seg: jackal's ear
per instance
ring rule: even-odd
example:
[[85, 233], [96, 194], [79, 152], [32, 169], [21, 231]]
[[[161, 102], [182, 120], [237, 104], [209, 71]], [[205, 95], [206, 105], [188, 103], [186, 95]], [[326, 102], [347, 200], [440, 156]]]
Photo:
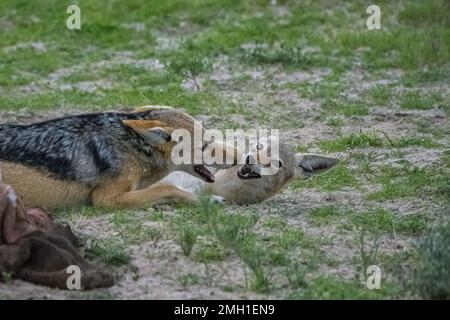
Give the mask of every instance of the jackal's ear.
[[296, 161], [297, 177], [300, 178], [306, 179], [314, 175], [322, 173], [330, 169], [334, 166], [339, 163], [340, 160], [336, 158], [321, 156], [323, 155], [307, 154], [296, 154]]
[[147, 111], [161, 109], [173, 109], [172, 107], [168, 106], [140, 106], [142, 107], [138, 107], [133, 110], [132, 113], [146, 112]]
[[123, 120], [123, 124], [131, 128], [132, 129], [150, 143], [155, 144], [162, 144], [171, 141], [171, 136], [168, 125], [164, 122], [157, 120]]

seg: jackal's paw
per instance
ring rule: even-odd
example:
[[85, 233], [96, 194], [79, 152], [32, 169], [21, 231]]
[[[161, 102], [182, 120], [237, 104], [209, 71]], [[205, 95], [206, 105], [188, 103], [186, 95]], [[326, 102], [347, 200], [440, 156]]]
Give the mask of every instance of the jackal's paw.
[[224, 197], [216, 195], [212, 195], [211, 199], [213, 203], [224, 204], [225, 204], [226, 201]]

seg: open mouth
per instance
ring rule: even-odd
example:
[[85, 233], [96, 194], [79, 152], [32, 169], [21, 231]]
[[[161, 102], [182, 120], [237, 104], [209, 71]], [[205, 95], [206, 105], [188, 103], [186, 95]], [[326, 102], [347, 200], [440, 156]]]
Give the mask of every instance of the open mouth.
[[195, 165], [194, 168], [195, 172], [205, 181], [209, 183], [213, 183], [215, 180], [214, 175], [203, 165]]
[[245, 179], [243, 180], [250, 179], [254, 179], [261, 178], [261, 176], [259, 173], [255, 172], [251, 169], [251, 167], [246, 164], [245, 164], [238, 170], [237, 174], [240, 179]]

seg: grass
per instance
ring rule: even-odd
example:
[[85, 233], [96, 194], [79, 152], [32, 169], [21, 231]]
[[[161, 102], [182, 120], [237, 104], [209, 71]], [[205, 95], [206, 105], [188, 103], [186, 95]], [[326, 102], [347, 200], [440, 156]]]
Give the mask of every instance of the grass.
[[447, 216], [445, 221], [441, 224], [436, 225], [431, 229], [427, 233], [417, 244], [417, 250], [419, 257], [419, 262], [418, 267], [414, 275], [414, 289], [422, 298], [429, 299], [450, 299], [450, 277], [448, 272], [450, 265], [450, 257], [448, 249], [450, 242], [450, 225]]
[[361, 228], [355, 230], [359, 231], [358, 232], [357, 237], [357, 244], [359, 248], [360, 258], [360, 266], [359, 270], [363, 276], [362, 278], [367, 282], [368, 278], [368, 271], [370, 266], [377, 266], [378, 262], [379, 239], [375, 235], [375, 238], [371, 244], [367, 245], [365, 234], [365, 230]]
[[344, 125], [344, 120], [342, 118], [335, 116], [331, 116], [326, 120], [326, 124], [330, 126], [339, 128], [340, 127]]
[[141, 216], [140, 218], [132, 217], [126, 210], [122, 210], [112, 214], [110, 221], [115, 227], [116, 230], [120, 233], [122, 238], [129, 244], [136, 244], [145, 241], [151, 241], [158, 240], [161, 236], [157, 229], [145, 226], [143, 223], [145, 218]]
[[404, 109], [413, 109], [426, 110], [431, 109], [436, 106], [442, 101], [442, 97], [437, 94], [426, 94], [414, 92], [405, 94], [401, 99], [400, 107]]
[[[389, 56], [392, 65], [416, 70], [419, 64], [427, 64], [431, 67], [448, 60], [447, 29], [436, 29], [437, 22], [430, 22], [421, 27], [425, 31], [413, 32], [406, 27], [384, 32], [370, 32], [363, 30], [336, 29], [337, 25], [351, 25], [342, 10], [358, 10], [356, 4], [338, 10], [331, 16], [322, 11], [320, 6], [309, 2], [307, 11], [298, 4], [289, 2], [291, 15], [285, 20], [277, 18], [269, 3], [258, 1], [243, 3], [232, 1], [198, 1], [194, 6], [183, 0], [172, 1], [170, 5], [152, 4], [152, 10], [148, 9], [142, 0], [135, 0], [129, 3], [115, 6], [106, 6], [99, 2], [87, 0], [82, 3], [83, 23], [81, 31], [70, 32], [64, 28], [64, 19], [65, 5], [49, 0], [39, 7], [29, 3], [20, 3], [20, 10], [15, 10], [17, 3], [10, 1], [3, 2], [1, 9], [5, 16], [14, 26], [2, 40], [0, 46], [13, 46], [19, 38], [22, 43], [30, 42], [38, 38], [46, 46], [46, 50], [38, 52], [31, 47], [8, 51], [4, 56], [4, 62], [0, 70], [1, 85], [8, 86], [12, 89], [44, 78], [56, 70], [82, 63], [101, 61], [110, 58], [113, 51], [133, 51], [134, 58], [159, 58], [168, 65], [168, 74], [173, 76], [162, 81], [161, 85], [179, 87], [179, 76], [195, 78], [201, 73], [210, 73], [209, 60], [220, 54], [228, 54], [243, 64], [268, 65], [281, 65], [286, 68], [300, 69], [333, 65], [334, 60], [347, 56], [358, 48], [366, 46], [370, 48], [364, 55], [366, 64], [372, 68], [385, 68]], [[113, 107], [138, 104], [144, 101], [130, 97], [141, 96], [156, 103], [174, 104], [172, 92], [159, 98], [148, 92], [148, 88], [130, 94], [126, 87], [129, 82], [129, 73], [115, 73], [117, 87], [112, 93], [105, 89], [104, 95], [89, 95], [81, 99], [69, 99], [80, 94], [43, 89], [41, 97], [15, 99], [17, 91], [0, 100], [0, 108], [54, 108], [64, 104], [72, 106], [94, 106]], [[181, 13], [185, 14], [183, 20], [188, 23], [188, 28], [203, 30], [194, 36], [187, 36], [181, 45], [181, 50], [159, 49], [153, 33], [148, 31], [150, 27], [156, 30], [179, 25]], [[344, 106], [339, 111], [346, 115], [367, 113], [366, 109], [358, 105]], [[409, 23], [416, 9], [412, 3], [399, 14]], [[141, 22], [145, 28], [143, 32], [127, 29], [125, 25], [136, 21]], [[319, 52], [309, 53], [298, 41], [302, 36], [309, 45], [319, 48]], [[318, 30], [318, 26], [326, 22], [334, 24], [333, 30], [326, 28]], [[28, 16], [35, 16], [41, 21], [55, 21], [50, 24], [33, 22]], [[255, 49], [242, 49], [241, 44], [256, 43]], [[426, 12], [445, 6], [439, 2], [436, 6], [426, 7]], [[339, 50], [333, 56], [331, 53], [337, 42]], [[252, 16], [255, 10], [264, 12], [261, 16]], [[89, 50], [89, 44], [95, 42], [96, 50]], [[332, 69], [339, 70], [345, 68], [341, 63]], [[431, 43], [430, 49], [419, 43]], [[322, 94], [327, 91], [322, 88], [317, 91]], [[394, 12], [397, 8], [385, 8]], [[125, 18], [120, 12], [128, 12]], [[239, 22], [230, 25], [231, 20]], [[113, 93], [114, 99], [107, 98]], [[436, 12], [445, 12], [444, 8]], [[396, 56], [393, 52], [402, 53]]]
[[206, 241], [199, 243], [198, 247], [193, 256], [193, 260], [203, 263], [208, 263], [218, 261], [224, 261], [229, 254], [226, 249], [221, 246], [220, 242], [209, 239]]
[[[267, 293], [280, 287], [274, 279], [274, 267], [297, 268], [298, 272], [305, 272], [299, 269], [298, 262], [289, 258], [290, 254], [301, 248], [308, 256], [317, 250], [316, 239], [306, 235], [299, 229], [288, 226], [279, 219], [270, 219], [262, 223], [267, 230], [279, 229], [278, 233], [271, 236], [261, 236], [255, 231], [259, 218], [251, 212], [245, 214], [225, 212], [210, 201], [208, 197], [203, 197], [198, 208], [191, 212], [183, 208], [181, 219], [187, 219], [194, 224], [182, 228], [181, 230], [201, 230], [202, 237], [195, 242], [195, 247], [189, 232], [180, 234], [179, 242], [187, 256], [191, 255], [193, 260], [203, 263], [207, 266], [218, 261], [224, 261], [229, 257], [237, 257], [245, 266], [245, 270], [248, 274], [247, 281], [242, 286], [260, 293]], [[300, 281], [293, 278], [286, 279], [287, 283]]]
[[333, 206], [324, 206], [322, 207], [314, 208], [308, 212], [308, 217], [312, 224], [315, 225], [319, 226], [328, 225], [332, 224], [341, 217], [342, 211], [342, 210]]
[[303, 84], [300, 86], [295, 86], [301, 96], [307, 98], [313, 98], [315, 99], [320, 97], [324, 99], [323, 105], [330, 110], [332, 107], [340, 102], [338, 99], [347, 86], [338, 80], [340, 79], [335, 79], [333, 74], [326, 78], [324, 82], [320, 83], [308, 84]]
[[354, 188], [359, 185], [358, 181], [354, 175], [348, 167], [344, 164], [340, 163], [332, 169], [322, 174], [311, 178], [307, 180], [302, 180], [294, 182], [291, 186], [295, 189], [313, 188], [317, 188], [324, 191], [334, 191], [341, 190], [344, 188]]
[[383, 147], [385, 144], [382, 139], [382, 138], [377, 135], [373, 134], [359, 133], [361, 134], [351, 134], [351, 135], [333, 140], [324, 140], [319, 143], [321, 148], [325, 150], [332, 151], [342, 151], [348, 149], [352, 149], [362, 147]]
[[289, 298], [313, 299], [311, 300], [322, 299], [334, 299], [338, 300], [343, 299], [382, 299], [383, 295], [390, 289], [374, 290], [369, 290], [362, 284], [358, 282], [349, 282], [344, 280], [327, 277], [318, 277], [312, 281], [312, 282], [308, 287], [309, 290], [300, 290], [292, 294]]
[[191, 226], [187, 225], [188, 226], [183, 226], [180, 231], [180, 235], [178, 241], [180, 245], [185, 256], [190, 256], [192, 250], [196, 242], [197, 238], [197, 233], [195, 229]]
[[351, 230], [355, 229], [362, 230], [371, 234], [390, 234], [395, 235], [399, 234], [408, 235], [420, 235], [427, 227], [432, 219], [423, 213], [418, 213], [403, 215], [380, 208], [367, 211], [358, 211], [347, 208], [339, 208], [332, 206], [322, 206], [310, 210], [308, 213], [308, 219], [311, 224], [318, 227], [325, 226], [337, 226], [344, 230]]
[[449, 76], [448, 77], [449, 66], [443, 66], [439, 67], [432, 67], [424, 69], [412, 70], [406, 73], [402, 78], [402, 84], [407, 87], [412, 88], [418, 85], [422, 84], [439, 83], [448, 80]]
[[263, 251], [255, 243], [252, 229], [256, 221], [256, 216], [252, 215], [248, 217], [235, 215], [233, 216], [225, 215], [219, 212], [217, 205], [212, 204], [209, 198], [205, 197], [201, 199], [199, 210], [207, 218], [208, 228], [225, 249], [230, 250], [243, 261], [252, 273], [252, 282], [250, 286], [258, 292], [268, 292], [270, 285], [270, 280], [262, 264]]
[[402, 216], [385, 210], [386, 209], [376, 209], [368, 212], [360, 212], [352, 214], [349, 214], [348, 219], [349, 226], [354, 227], [375, 233], [381, 233], [381, 232], [393, 234], [420, 234], [427, 226], [429, 217], [423, 214], [414, 214]]
[[333, 100], [325, 100], [322, 104], [322, 108], [325, 110], [326, 114], [339, 114], [347, 117], [368, 115], [369, 111], [368, 107], [362, 103], [346, 101], [337, 100]]
[[246, 63], [249, 63], [257, 65], [275, 64], [279, 64], [289, 69], [296, 68], [305, 68], [305, 66], [320, 66], [322, 60], [306, 54], [302, 51], [302, 47], [298, 46], [294, 46], [284, 43], [282, 43], [275, 47], [270, 47], [269, 49], [258, 46], [254, 48], [243, 50], [241, 54], [242, 56], [241, 60]]
[[392, 92], [391, 87], [387, 86], [379, 85], [377, 85], [370, 90], [370, 95], [372, 99], [376, 105], [385, 106], [389, 101], [392, 95]]
[[400, 167], [383, 166], [382, 173], [376, 180], [382, 186], [381, 190], [368, 194], [368, 199], [373, 200], [385, 200], [406, 197], [412, 197], [420, 195], [420, 197], [427, 196], [435, 196], [439, 199], [445, 200], [449, 200], [448, 175], [449, 173], [439, 168], [430, 169], [413, 167], [408, 164], [405, 164]]
[[110, 239], [108, 241], [106, 240], [101, 241], [95, 240], [89, 247], [87, 251], [87, 257], [90, 259], [98, 260], [110, 266], [115, 267], [129, 264], [131, 262], [131, 258], [128, 254], [126, 250], [126, 245], [117, 243]]
[[188, 51], [180, 53], [166, 62], [167, 68], [169, 72], [179, 76], [181, 79], [186, 78], [191, 80], [194, 82], [196, 90], [198, 91], [200, 90], [200, 86], [197, 80], [197, 78], [201, 73], [210, 72], [211, 66], [211, 61], [205, 58], [201, 55], [197, 53], [193, 53]]
[[319, 146], [324, 150], [331, 151], [344, 151], [349, 149], [373, 147], [376, 148], [399, 148], [412, 147], [435, 148], [440, 146], [434, 139], [427, 137], [404, 137], [397, 139], [393, 139], [385, 134], [382, 135], [374, 133], [352, 133], [351, 135], [345, 136], [332, 140], [324, 140], [319, 142]]
[[183, 274], [179, 276], [177, 280], [179, 281], [182, 286], [186, 287], [191, 285], [195, 285], [200, 283], [200, 277], [196, 274], [190, 273], [186, 273], [188, 274]]

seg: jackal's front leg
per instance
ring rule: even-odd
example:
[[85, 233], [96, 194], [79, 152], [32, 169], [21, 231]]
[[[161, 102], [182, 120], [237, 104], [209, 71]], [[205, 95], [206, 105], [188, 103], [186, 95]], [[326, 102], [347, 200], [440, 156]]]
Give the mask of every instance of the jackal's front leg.
[[144, 189], [125, 192], [126, 191], [116, 192], [119, 190], [111, 190], [110, 186], [98, 188], [92, 193], [92, 201], [94, 206], [120, 208], [136, 208], [143, 207], [169, 201], [174, 202], [194, 203], [198, 200], [195, 194], [185, 191], [172, 185], [159, 185], [157, 186], [151, 186]]

